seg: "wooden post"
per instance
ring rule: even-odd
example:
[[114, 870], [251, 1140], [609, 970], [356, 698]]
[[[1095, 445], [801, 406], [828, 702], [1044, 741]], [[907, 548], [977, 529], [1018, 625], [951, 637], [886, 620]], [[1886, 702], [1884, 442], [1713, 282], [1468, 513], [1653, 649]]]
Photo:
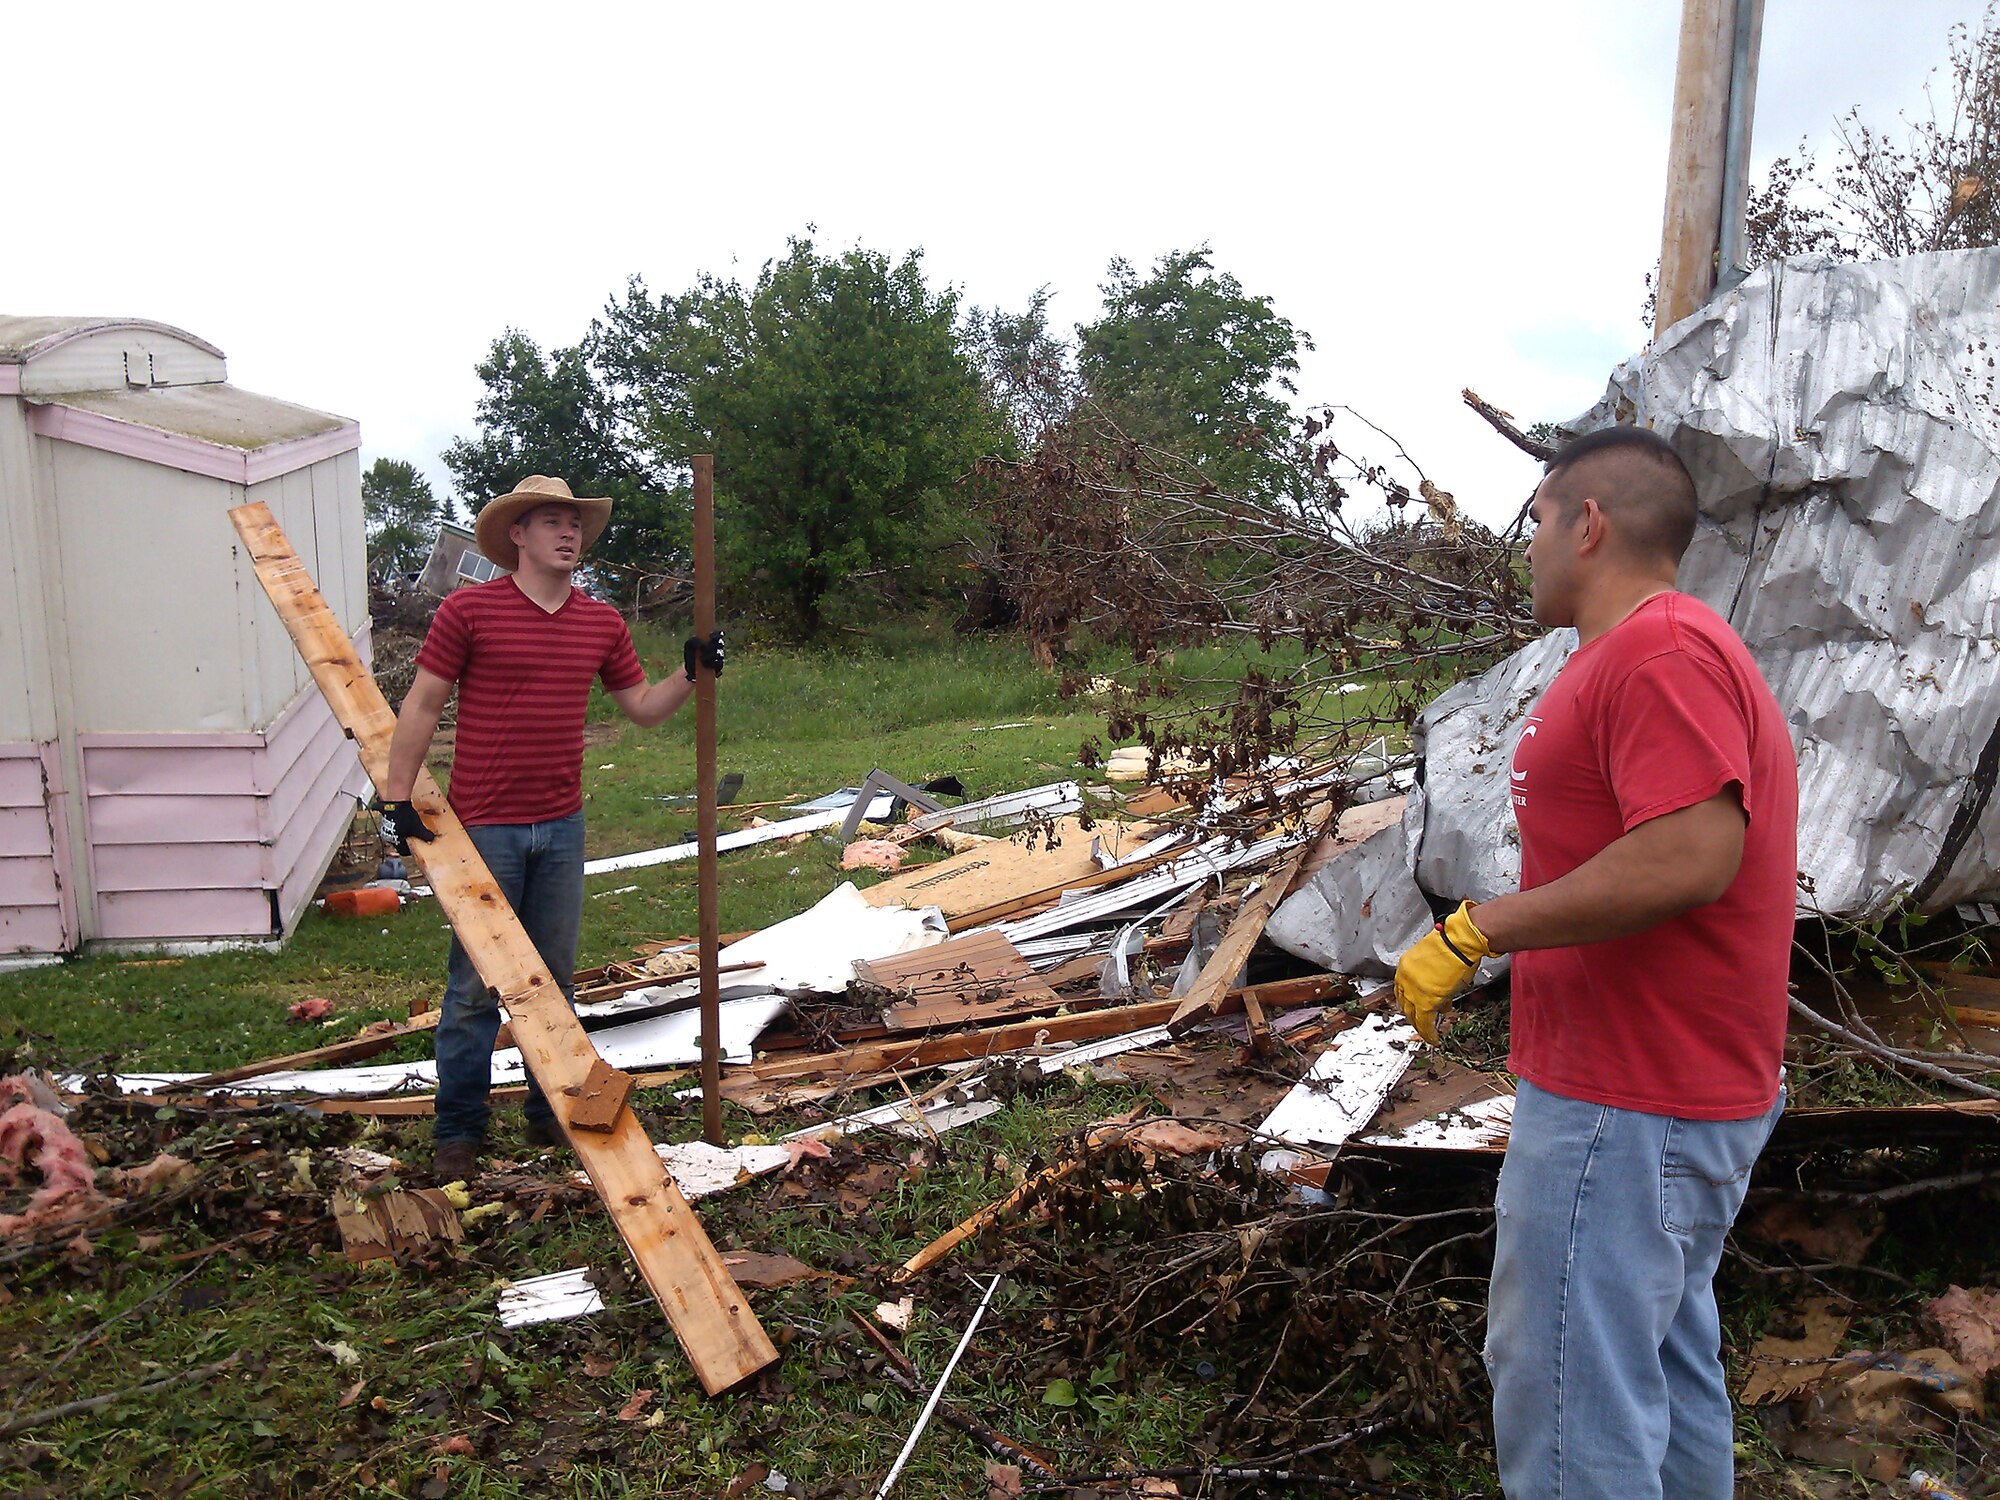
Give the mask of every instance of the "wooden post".
[[1659, 280], [1656, 290], [1655, 334], [1665, 330], [1703, 305], [1715, 285], [1722, 222], [1733, 46], [1737, 27], [1738, 0], [1684, 0], [1674, 95]]
[[[571, 1145], [710, 1395], [739, 1384], [779, 1358], [695, 1215], [655, 1152], [633, 1110], [622, 1109], [609, 1133], [571, 1132]], [[438, 903], [491, 994], [507, 1008], [516, 1045], [562, 1123], [569, 1124], [574, 1098], [569, 1087], [585, 1085], [599, 1056], [468, 835], [427, 771], [420, 771], [411, 796], [434, 829], [434, 838], [413, 851]], [[385, 784], [395, 714], [266, 505], [257, 501], [229, 512], [258, 577], [343, 730], [354, 741], [364, 768], [379, 789]]]
[[[718, 820], [716, 783], [717, 767], [716, 681], [713, 673], [697, 665], [695, 686], [698, 835], [698, 923], [704, 1139], [714, 1146], [724, 1145], [721, 1112], [721, 1060], [719, 1006], [719, 917], [717, 859]], [[714, 572], [713, 455], [702, 454], [693, 456], [693, 492], [694, 634], [704, 642], [716, 628]]]

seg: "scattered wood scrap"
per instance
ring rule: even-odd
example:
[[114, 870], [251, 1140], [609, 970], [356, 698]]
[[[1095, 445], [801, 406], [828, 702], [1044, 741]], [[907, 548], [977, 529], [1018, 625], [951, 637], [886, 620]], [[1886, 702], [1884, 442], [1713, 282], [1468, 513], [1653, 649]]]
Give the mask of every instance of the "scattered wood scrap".
[[858, 979], [909, 998], [885, 1009], [882, 1022], [893, 1031], [931, 1030], [1059, 1009], [1063, 1002], [1012, 944], [998, 932], [986, 931], [951, 938], [934, 946], [855, 965]]
[[372, 1194], [344, 1184], [334, 1189], [331, 1205], [347, 1259], [360, 1263], [419, 1250], [440, 1242], [458, 1244], [464, 1237], [458, 1212], [441, 1189], [396, 1189]]

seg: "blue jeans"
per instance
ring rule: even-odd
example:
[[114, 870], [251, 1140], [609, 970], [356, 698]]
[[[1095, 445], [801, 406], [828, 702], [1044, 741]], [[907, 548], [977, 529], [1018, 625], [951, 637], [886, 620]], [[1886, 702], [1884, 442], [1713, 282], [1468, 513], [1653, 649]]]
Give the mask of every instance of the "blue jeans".
[[[581, 811], [569, 817], [537, 823], [477, 826], [466, 830], [552, 977], [571, 1002], [583, 896], [584, 825]], [[434, 1140], [481, 1142], [486, 1138], [492, 1050], [500, 1023], [499, 1008], [455, 935], [450, 948], [448, 979], [435, 1042], [438, 1074], [434, 1129]], [[530, 1121], [553, 1122], [553, 1111], [530, 1074], [526, 1112]]]
[[1497, 1195], [1497, 1230], [1486, 1348], [1501, 1485], [1510, 1500], [1732, 1500], [1734, 1419], [1720, 1359], [1720, 1321], [1712, 1284], [1727, 1232], [1742, 1204], [1752, 1166], [1784, 1107], [1784, 1091], [1767, 1114], [1734, 1121], [1687, 1120], [1580, 1102], [1520, 1082]]

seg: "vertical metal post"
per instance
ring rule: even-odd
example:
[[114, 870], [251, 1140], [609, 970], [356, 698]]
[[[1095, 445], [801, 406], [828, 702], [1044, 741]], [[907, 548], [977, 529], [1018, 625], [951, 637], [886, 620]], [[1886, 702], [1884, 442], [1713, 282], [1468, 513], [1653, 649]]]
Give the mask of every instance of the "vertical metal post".
[[[717, 881], [717, 757], [716, 682], [714, 674], [698, 664], [695, 683], [698, 838], [698, 925], [701, 1029], [701, 1064], [704, 1140], [722, 1146], [718, 951], [720, 926]], [[716, 628], [713, 494], [713, 455], [693, 455], [693, 557], [695, 576], [694, 633], [704, 641]]]
[[1730, 76], [1716, 289], [1724, 292], [1739, 284], [1753, 267], [1747, 264], [1748, 244], [1746, 217], [1755, 99], [1765, 0], [1737, 0]]

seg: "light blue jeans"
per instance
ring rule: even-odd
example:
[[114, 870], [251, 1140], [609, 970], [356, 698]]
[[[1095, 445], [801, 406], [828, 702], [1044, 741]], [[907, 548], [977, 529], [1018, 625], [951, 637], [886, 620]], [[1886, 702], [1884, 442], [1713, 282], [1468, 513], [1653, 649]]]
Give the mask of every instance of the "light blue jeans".
[[[565, 997], [574, 1003], [573, 980], [583, 897], [584, 825], [581, 811], [567, 818], [528, 824], [488, 825], [468, 828], [468, 834]], [[499, 1009], [455, 935], [450, 948], [448, 979], [435, 1040], [438, 1075], [434, 1129], [434, 1140], [482, 1142], [486, 1135], [493, 1044], [500, 1025]], [[553, 1111], [531, 1075], [525, 1110], [530, 1121], [553, 1122]]]
[[1686, 1120], [1571, 1100], [1520, 1082], [1496, 1201], [1497, 1229], [1486, 1347], [1501, 1484], [1511, 1500], [1732, 1500], [1734, 1420], [1720, 1358], [1720, 1321], [1712, 1284], [1727, 1232], [1744, 1200], [1751, 1168], [1784, 1107], [1784, 1091], [1766, 1114], [1734, 1121]]

